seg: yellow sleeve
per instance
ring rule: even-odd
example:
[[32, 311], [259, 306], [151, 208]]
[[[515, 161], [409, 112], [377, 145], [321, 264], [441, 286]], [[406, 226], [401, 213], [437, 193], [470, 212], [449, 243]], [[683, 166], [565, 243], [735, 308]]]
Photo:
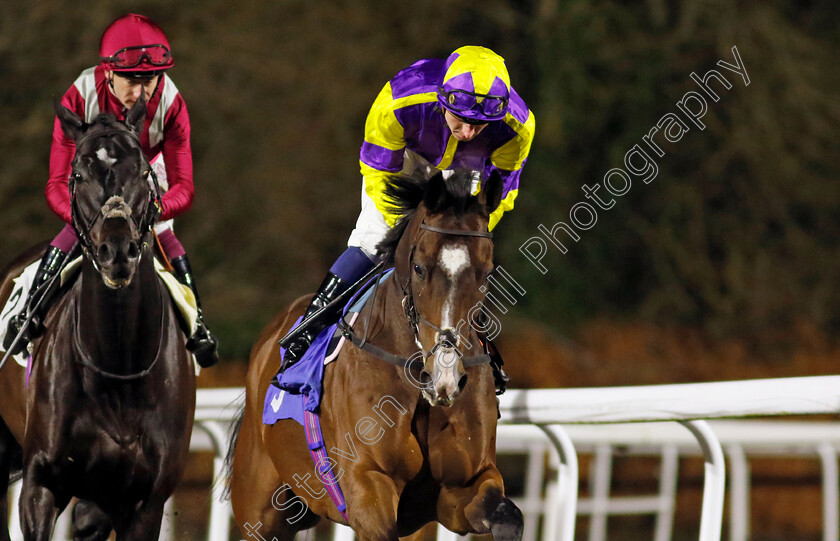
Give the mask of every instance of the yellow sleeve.
[[390, 206], [385, 198], [385, 188], [387, 184], [389, 175], [393, 175], [394, 173], [379, 170], [371, 167], [360, 161], [361, 172], [364, 180], [364, 188], [365, 192], [373, 201], [376, 207], [382, 214], [388, 226], [393, 227], [399, 217], [389, 212]]
[[514, 208], [514, 201], [518, 195], [518, 189], [513, 189], [507, 193], [496, 210], [492, 212], [489, 218], [488, 230], [492, 231], [499, 221], [504, 213]]
[[405, 144], [405, 131], [394, 112], [401, 108], [437, 100], [437, 93], [431, 92], [412, 94], [394, 100], [390, 81], [382, 89], [371, 107], [366, 120], [364, 141], [360, 154], [360, 167], [366, 193], [374, 202], [376, 207], [383, 215], [387, 224], [393, 226], [398, 217], [388, 212], [389, 207], [384, 199], [384, 193], [389, 175], [401, 171], [403, 164]]
[[402, 150], [405, 146], [403, 126], [399, 122], [394, 112], [398, 103], [393, 99], [390, 81], [383, 88], [372, 105], [365, 122], [365, 142], [392, 151]]
[[494, 151], [491, 156], [491, 162], [496, 168], [512, 171], [516, 171], [521, 169], [523, 163], [528, 156], [533, 141], [535, 130], [535, 118], [533, 112], [529, 111], [528, 117], [525, 123], [521, 123], [510, 114], [506, 115], [504, 122], [513, 129], [516, 134], [512, 139]]

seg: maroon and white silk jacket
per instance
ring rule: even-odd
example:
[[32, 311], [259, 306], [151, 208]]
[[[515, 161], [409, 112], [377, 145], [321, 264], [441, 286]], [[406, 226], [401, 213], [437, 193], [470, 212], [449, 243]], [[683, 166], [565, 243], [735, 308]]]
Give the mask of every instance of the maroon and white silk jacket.
[[[162, 189], [166, 190], [162, 197], [163, 212], [160, 221], [173, 218], [187, 211], [191, 206], [194, 194], [193, 171], [190, 141], [190, 123], [185, 101], [172, 81], [162, 73], [155, 93], [147, 104], [146, 117], [140, 140], [144, 154], [153, 165], [161, 160], [165, 166], [165, 178], [161, 179]], [[80, 116], [85, 122], [91, 122], [99, 113], [112, 113], [119, 120], [124, 120], [127, 110], [110, 90], [103, 66], [98, 66], [84, 70], [62, 97], [61, 104]], [[50, 208], [66, 222], [71, 223], [71, 215], [68, 182], [75, 150], [75, 142], [65, 136], [56, 117], [53, 132], [50, 159], [50, 173], [46, 188], [46, 195]]]

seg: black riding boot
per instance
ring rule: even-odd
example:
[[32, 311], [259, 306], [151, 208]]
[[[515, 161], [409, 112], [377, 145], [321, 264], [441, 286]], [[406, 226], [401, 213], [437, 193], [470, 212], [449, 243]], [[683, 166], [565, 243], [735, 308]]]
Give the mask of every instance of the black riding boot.
[[[333, 322], [335, 314], [327, 314], [312, 323], [293, 341], [289, 345], [282, 360], [280, 373], [301, 359], [317, 335]], [[302, 319], [305, 320], [335, 299], [351, 285], [343, 280], [329, 271], [311, 301]]]
[[4, 349], [8, 350], [24, 325], [29, 316], [30, 322], [14, 349], [13, 355], [23, 352], [30, 341], [44, 334], [43, 317], [46, 313], [50, 299], [45, 297], [40, 303], [35, 299], [36, 295], [46, 295], [47, 291], [40, 291], [41, 287], [60, 271], [66, 260], [68, 254], [53, 246], [49, 246], [39, 265], [24, 306], [20, 313], [10, 318], [3, 344]]
[[215, 365], [219, 359], [217, 350], [218, 342], [214, 335], [208, 329], [203, 319], [201, 304], [195, 281], [187, 255], [185, 254], [170, 260], [177, 279], [192, 290], [196, 300], [197, 312], [196, 330], [186, 343], [187, 349], [193, 353], [199, 365], [205, 368]]

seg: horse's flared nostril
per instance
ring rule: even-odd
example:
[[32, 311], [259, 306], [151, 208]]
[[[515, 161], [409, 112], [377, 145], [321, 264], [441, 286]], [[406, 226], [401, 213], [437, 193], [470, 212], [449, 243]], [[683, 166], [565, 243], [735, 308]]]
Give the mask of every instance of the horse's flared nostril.
[[431, 375], [427, 370], [423, 369], [420, 373], [420, 381], [423, 385], [427, 385], [432, 381], [432, 377]]
[[103, 243], [98, 247], [96, 256], [100, 264], [106, 263], [110, 262], [113, 258], [113, 251], [107, 243]]
[[139, 258], [140, 252], [138, 245], [135, 241], [129, 241], [126, 253], [129, 260], [133, 260]]
[[463, 391], [467, 384], [468, 376], [465, 372], [459, 379], [458, 382], [458, 387], [459, 393]]

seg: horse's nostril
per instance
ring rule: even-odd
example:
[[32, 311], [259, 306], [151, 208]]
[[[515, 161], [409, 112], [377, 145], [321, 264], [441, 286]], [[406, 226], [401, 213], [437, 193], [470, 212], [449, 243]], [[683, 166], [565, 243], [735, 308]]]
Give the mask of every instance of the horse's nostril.
[[101, 263], [110, 261], [112, 258], [112, 252], [110, 248], [107, 244], [101, 244], [97, 250], [97, 258]]
[[128, 245], [127, 253], [128, 259], [135, 259], [139, 257], [140, 249], [135, 241], [130, 241]]
[[467, 374], [464, 374], [459, 378], [458, 385], [459, 392], [463, 391], [467, 384], [468, 376]]
[[420, 374], [420, 382], [423, 384], [427, 384], [432, 380], [432, 376], [431, 375], [427, 370], [423, 369]]

